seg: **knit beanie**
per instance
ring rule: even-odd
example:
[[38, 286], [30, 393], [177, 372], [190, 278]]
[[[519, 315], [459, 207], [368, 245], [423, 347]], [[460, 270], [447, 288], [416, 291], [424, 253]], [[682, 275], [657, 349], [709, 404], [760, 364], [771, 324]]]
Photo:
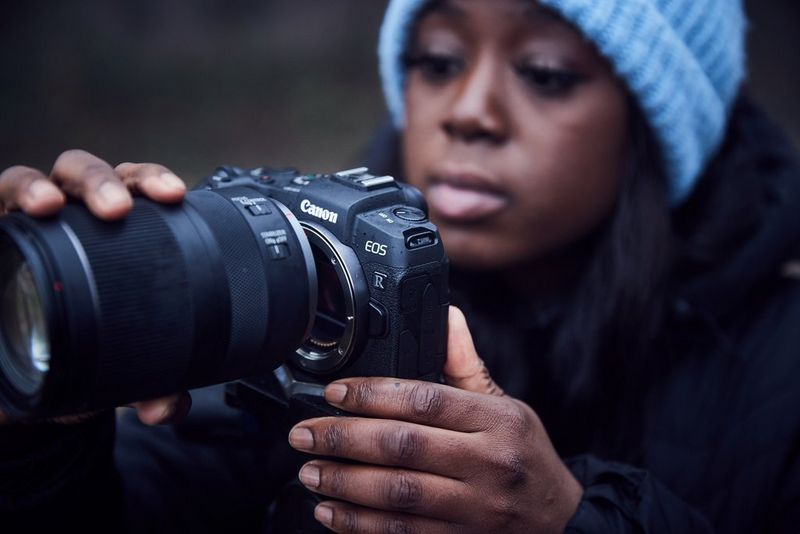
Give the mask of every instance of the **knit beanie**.
[[[538, 0], [539, 4], [551, 8], [583, 33], [609, 61], [636, 99], [660, 145], [669, 182], [669, 194], [673, 206], [680, 204], [691, 192], [706, 164], [722, 142], [731, 108], [745, 74], [744, 36], [746, 23], [741, 0]], [[379, 46], [380, 69], [386, 100], [396, 128], [402, 129], [405, 121], [404, 99], [405, 75], [402, 59], [417, 15], [428, 0], [390, 0], [381, 30]]]

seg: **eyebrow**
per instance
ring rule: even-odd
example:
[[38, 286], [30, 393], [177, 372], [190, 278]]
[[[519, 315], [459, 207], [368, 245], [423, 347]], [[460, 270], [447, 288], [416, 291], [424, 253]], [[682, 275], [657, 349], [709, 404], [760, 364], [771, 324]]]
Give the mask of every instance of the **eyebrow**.
[[520, 0], [520, 2], [525, 3], [527, 6], [523, 13], [526, 18], [541, 19], [551, 22], [556, 22], [564, 24], [569, 24], [562, 16], [551, 8], [542, 5], [537, 2], [529, 0]]

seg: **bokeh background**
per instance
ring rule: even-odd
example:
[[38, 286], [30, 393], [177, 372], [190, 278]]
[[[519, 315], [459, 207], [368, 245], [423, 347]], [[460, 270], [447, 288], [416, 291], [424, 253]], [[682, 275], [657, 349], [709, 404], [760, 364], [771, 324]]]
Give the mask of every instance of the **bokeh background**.
[[[311, 172], [346, 167], [358, 161], [365, 142], [385, 113], [377, 75], [375, 45], [385, 0], [88, 0], [78, 1], [38, 0], [34, 2], [4, 2], [0, 20], [0, 169], [19, 162], [46, 170], [63, 149], [82, 147], [114, 163], [131, 160], [163, 162], [192, 183], [223, 162], [252, 167], [259, 164], [294, 165]], [[796, 0], [749, 0], [750, 90], [800, 147], [800, 3]]]

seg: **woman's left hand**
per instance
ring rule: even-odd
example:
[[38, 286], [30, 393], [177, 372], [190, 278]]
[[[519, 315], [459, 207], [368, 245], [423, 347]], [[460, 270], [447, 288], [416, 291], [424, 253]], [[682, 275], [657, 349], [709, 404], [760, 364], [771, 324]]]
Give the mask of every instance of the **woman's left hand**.
[[312, 491], [336, 499], [318, 504], [314, 517], [335, 532], [371, 533], [376, 532], [562, 532], [576, 510], [584, 490], [561, 461], [535, 412], [522, 402], [504, 395], [491, 379], [475, 351], [464, 317], [458, 309], [451, 308], [445, 377], [449, 385], [388, 378], [350, 378], [331, 383], [325, 391], [326, 400], [333, 405], [364, 417], [328, 417], [303, 421], [290, 431], [289, 441], [294, 448], [311, 454], [354, 460], [361, 463], [346, 464], [328, 460], [313, 460], [304, 465], [298, 477]]

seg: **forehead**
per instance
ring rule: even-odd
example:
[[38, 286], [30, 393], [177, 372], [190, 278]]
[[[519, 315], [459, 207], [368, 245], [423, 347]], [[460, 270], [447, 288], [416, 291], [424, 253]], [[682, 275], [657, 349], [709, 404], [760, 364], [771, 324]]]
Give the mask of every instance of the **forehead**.
[[557, 13], [533, 0], [433, 0], [420, 13], [412, 40], [420, 39], [424, 35], [435, 35], [438, 29], [454, 30], [468, 41], [474, 43], [497, 43], [509, 47], [521, 46], [534, 40], [542, 43], [547, 42], [564, 50], [573, 50], [577, 53], [586, 46], [585, 40], [580, 32]]

